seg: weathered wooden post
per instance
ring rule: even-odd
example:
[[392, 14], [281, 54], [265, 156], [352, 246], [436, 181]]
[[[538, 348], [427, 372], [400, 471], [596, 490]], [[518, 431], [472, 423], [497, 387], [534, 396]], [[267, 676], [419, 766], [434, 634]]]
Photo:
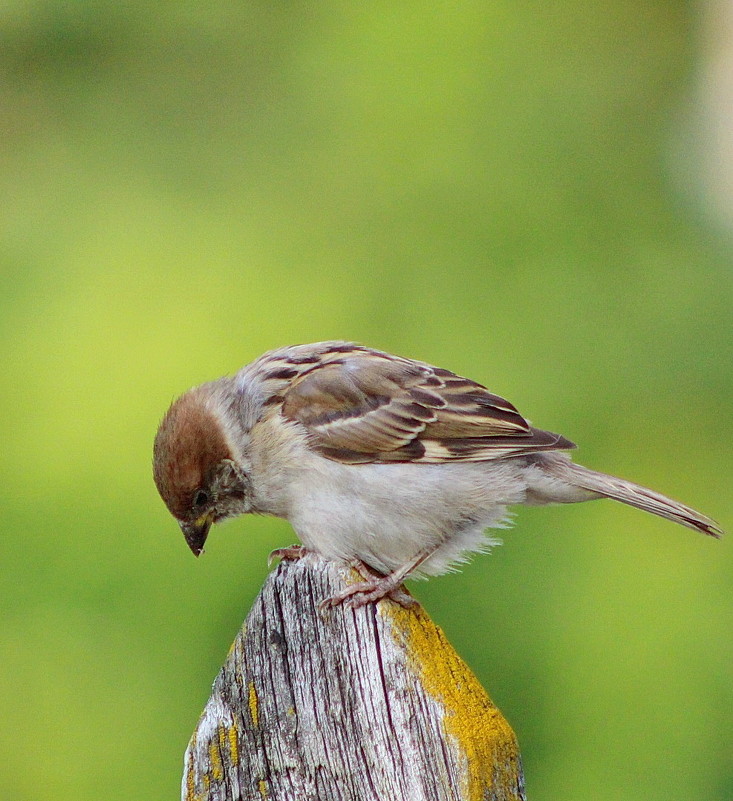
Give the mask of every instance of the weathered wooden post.
[[211, 696], [185, 754], [182, 801], [519, 801], [525, 799], [521, 761], [514, 733], [465, 664], [421, 608], [405, 609], [389, 600], [354, 610], [341, 607], [321, 612], [318, 604], [354, 579], [350, 569], [309, 554], [297, 562], [282, 562], [266, 581], [215, 682]]

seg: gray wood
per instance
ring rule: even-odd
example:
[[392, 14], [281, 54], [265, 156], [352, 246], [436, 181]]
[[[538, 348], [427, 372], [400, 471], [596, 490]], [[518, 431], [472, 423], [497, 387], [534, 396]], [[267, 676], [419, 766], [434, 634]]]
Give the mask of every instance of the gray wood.
[[420, 607], [407, 610], [388, 600], [355, 610], [340, 607], [321, 612], [318, 603], [356, 579], [350, 568], [309, 555], [296, 562], [283, 562], [270, 574], [228, 656], [186, 752], [182, 790], [183, 801], [483, 801], [521, 801], [525, 798], [520, 756], [512, 730], [440, 631]]

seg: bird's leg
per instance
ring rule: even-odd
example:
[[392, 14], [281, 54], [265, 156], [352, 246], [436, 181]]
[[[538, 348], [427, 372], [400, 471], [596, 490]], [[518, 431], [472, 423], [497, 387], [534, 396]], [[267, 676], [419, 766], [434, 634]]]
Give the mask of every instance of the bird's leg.
[[334, 607], [343, 603], [352, 608], [358, 608], [386, 597], [390, 598], [407, 609], [418, 604], [401, 586], [405, 578], [431, 555], [435, 549], [431, 548], [420, 552], [415, 558], [393, 572], [386, 575], [378, 574], [360, 560], [355, 560], [351, 564], [365, 580], [345, 588], [321, 603], [321, 608]]
[[304, 546], [297, 544], [276, 549], [271, 552], [268, 557], [268, 568], [275, 559], [292, 561], [296, 561], [301, 558], [307, 553], [307, 549]]
[[[364, 580], [364, 582], [354, 586], [362, 587], [375, 585], [389, 577], [371, 568], [364, 562], [358, 559], [354, 559], [349, 563], [352, 568], [357, 571]], [[385, 595], [404, 608], [410, 608], [419, 605], [416, 601], [403, 586], [399, 585], [394, 589], [391, 590]]]

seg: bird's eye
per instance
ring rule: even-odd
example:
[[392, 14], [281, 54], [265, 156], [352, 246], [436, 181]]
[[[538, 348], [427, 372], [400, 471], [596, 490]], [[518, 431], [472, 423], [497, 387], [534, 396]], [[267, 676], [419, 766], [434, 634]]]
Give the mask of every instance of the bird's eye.
[[201, 489], [200, 489], [195, 492], [193, 503], [194, 507], [202, 507], [209, 503], [209, 497], [208, 493]]

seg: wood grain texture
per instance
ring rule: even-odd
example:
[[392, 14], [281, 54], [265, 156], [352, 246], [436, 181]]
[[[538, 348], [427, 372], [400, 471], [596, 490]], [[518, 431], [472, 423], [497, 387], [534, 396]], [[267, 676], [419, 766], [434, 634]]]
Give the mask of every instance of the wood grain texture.
[[228, 656], [186, 752], [182, 790], [183, 801], [509, 801], [525, 800], [520, 756], [514, 733], [466, 666], [421, 608], [406, 610], [388, 600], [353, 611], [342, 607], [321, 612], [318, 603], [356, 579], [350, 569], [310, 554], [297, 562], [283, 562], [268, 578]]

